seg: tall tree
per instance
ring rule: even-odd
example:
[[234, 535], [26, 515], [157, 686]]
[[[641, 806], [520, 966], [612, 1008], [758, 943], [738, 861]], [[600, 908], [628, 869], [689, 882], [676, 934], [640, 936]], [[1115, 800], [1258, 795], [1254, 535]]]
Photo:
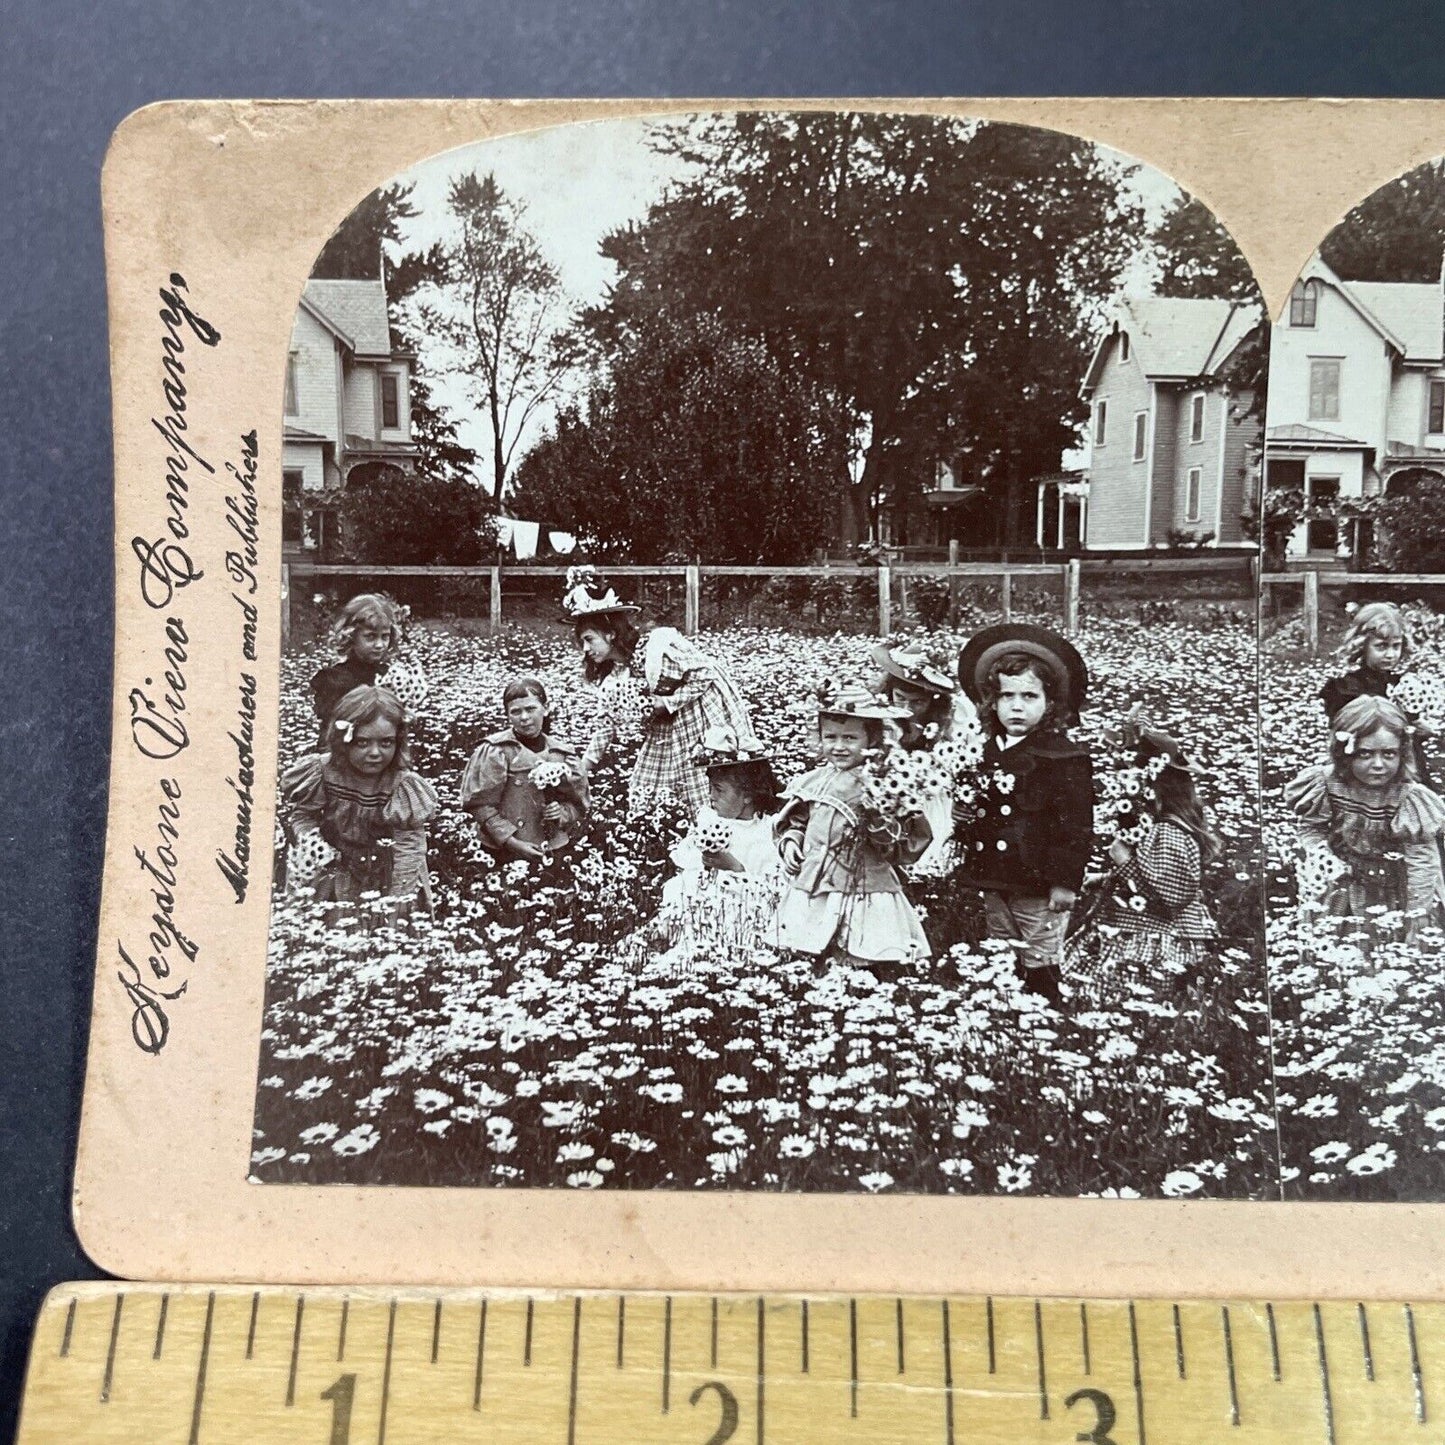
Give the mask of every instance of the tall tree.
[[1150, 234], [1161, 268], [1156, 292], [1165, 297], [1232, 300], [1258, 305], [1262, 297], [1249, 263], [1229, 232], [1208, 207], [1195, 197], [1182, 193]]
[[450, 347], [450, 367], [468, 375], [491, 432], [492, 496], [501, 500], [516, 448], [535, 413], [556, 394], [569, 369], [570, 358], [557, 342], [565, 317], [565, 302], [558, 274], [527, 227], [522, 207], [506, 196], [492, 174], [471, 173], [452, 180], [445, 203], [452, 223], [451, 236], [439, 247], [440, 271], [418, 287], [419, 312], [433, 350]]
[[1323, 259], [1345, 280], [1400, 282], [1436, 282], [1440, 277], [1445, 246], [1445, 159], [1435, 159], [1382, 186], [1349, 212], [1345, 219], [1331, 231], [1320, 248]]
[[412, 185], [397, 182], [369, 194], [341, 223], [316, 260], [312, 277], [340, 279], [385, 279], [390, 312], [392, 349], [415, 357], [410, 388], [411, 436], [418, 449], [416, 469], [419, 476], [432, 480], [466, 481], [472, 477], [477, 454], [461, 441], [456, 418], [435, 401], [412, 328], [405, 323], [406, 302], [419, 287], [434, 282], [442, 272], [444, 258], [438, 246], [415, 252], [403, 252], [403, 223], [419, 214], [411, 199]]

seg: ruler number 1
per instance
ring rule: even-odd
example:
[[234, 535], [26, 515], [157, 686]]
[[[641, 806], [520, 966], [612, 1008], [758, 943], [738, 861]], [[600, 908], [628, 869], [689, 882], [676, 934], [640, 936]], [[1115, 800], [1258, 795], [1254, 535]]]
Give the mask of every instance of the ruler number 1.
[[353, 1372], [340, 1376], [334, 1384], [321, 1394], [321, 1399], [332, 1401], [332, 1426], [330, 1445], [349, 1445], [351, 1420], [357, 1376]]
[[1076, 1433], [1075, 1440], [1090, 1445], [1117, 1445], [1110, 1433], [1117, 1420], [1116, 1408], [1110, 1396], [1105, 1392], [1091, 1388], [1083, 1388], [1066, 1397], [1065, 1407], [1071, 1409], [1080, 1401], [1085, 1401], [1093, 1407], [1095, 1414], [1095, 1422], [1092, 1430]]
[[704, 1445], [722, 1445], [733, 1437], [739, 1425], [739, 1409], [736, 1397], [726, 1385], [717, 1381], [708, 1381], [697, 1387], [689, 1398], [689, 1404], [696, 1407], [705, 1391], [716, 1391], [722, 1406], [722, 1416], [718, 1427]]

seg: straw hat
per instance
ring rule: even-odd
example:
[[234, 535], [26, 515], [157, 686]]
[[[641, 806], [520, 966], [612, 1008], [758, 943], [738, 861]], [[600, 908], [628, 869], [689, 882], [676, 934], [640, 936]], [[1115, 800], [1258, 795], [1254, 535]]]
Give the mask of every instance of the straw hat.
[[898, 707], [879, 700], [878, 696], [859, 683], [840, 684], [829, 680], [818, 688], [819, 716], [886, 721], [907, 721], [913, 714], [906, 708]]
[[569, 620], [575, 621], [612, 614], [638, 613], [641, 609], [635, 605], [623, 602], [611, 585], [606, 585], [592, 567], [576, 567], [568, 570], [562, 606]]
[[909, 649], [892, 649], [881, 643], [871, 652], [871, 661], [882, 670], [885, 680], [892, 679], [912, 687], [939, 695], [950, 695], [957, 690], [957, 683], [943, 671], [933, 666], [921, 651]]
[[1006, 623], [984, 628], [970, 639], [960, 653], [958, 671], [960, 683], [973, 701], [982, 703], [990, 669], [1005, 653], [1023, 653], [1039, 663], [1049, 672], [1059, 691], [1061, 721], [1067, 725], [1076, 722], [1085, 697], [1088, 679], [1087, 669], [1080, 654], [1065, 638], [1049, 629], [1030, 624]]

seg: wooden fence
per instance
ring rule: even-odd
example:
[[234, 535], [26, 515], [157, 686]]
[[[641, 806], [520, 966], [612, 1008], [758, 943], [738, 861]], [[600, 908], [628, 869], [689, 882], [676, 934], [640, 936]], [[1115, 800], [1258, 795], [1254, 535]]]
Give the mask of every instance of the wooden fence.
[[1431, 586], [1445, 588], [1445, 574], [1416, 574], [1358, 573], [1329, 570], [1302, 570], [1282, 573], [1265, 573], [1260, 576], [1262, 594], [1274, 586], [1301, 586], [1303, 590], [1302, 611], [1307, 649], [1310, 656], [1317, 656], [1319, 648], [1321, 589], [1360, 585], [1379, 587]]

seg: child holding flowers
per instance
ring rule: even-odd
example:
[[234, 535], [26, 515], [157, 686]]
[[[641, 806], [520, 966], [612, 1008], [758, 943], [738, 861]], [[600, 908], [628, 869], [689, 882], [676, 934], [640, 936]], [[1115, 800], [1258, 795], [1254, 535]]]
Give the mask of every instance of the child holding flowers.
[[501, 698], [509, 727], [488, 736], [471, 757], [462, 779], [460, 805], [477, 822], [484, 847], [499, 859], [545, 863], [576, 840], [588, 808], [587, 781], [574, 747], [546, 732], [550, 717], [546, 689], [536, 677], [519, 677], [508, 682]]
[[432, 785], [411, 770], [407, 746], [407, 719], [401, 703], [385, 688], [363, 686], [352, 689], [337, 703], [329, 729], [330, 752], [308, 755], [282, 775], [280, 786], [293, 840], [287, 859], [288, 888], [310, 887], [319, 900], [338, 905], [359, 905], [366, 894], [378, 894], [390, 902], [380, 913], [389, 920], [403, 916], [419, 903], [428, 913], [432, 907], [426, 857], [427, 825], [437, 812], [437, 797]]
[[832, 953], [869, 965], [916, 961], [931, 955], [919, 917], [904, 895], [897, 868], [921, 857], [931, 840], [911, 762], [898, 750], [884, 757], [885, 726], [906, 721], [908, 710], [880, 702], [864, 687], [827, 684], [819, 692], [818, 735], [823, 764], [789, 783], [775, 827], [783, 869], [789, 880], [776, 916], [772, 940], [780, 947], [820, 958]]
[[961, 651], [958, 671], [961, 684], [977, 704], [987, 732], [976, 800], [958, 809], [959, 841], [964, 850], [963, 877], [983, 894], [987, 936], [1011, 941], [1024, 985], [1056, 1007], [1060, 1001], [1060, 961], [1069, 920], [1093, 846], [1092, 762], [1086, 749], [1069, 738], [1064, 729], [1076, 722], [1088, 679], [1083, 660], [1069, 642], [1051, 630], [1026, 624], [1002, 624], [982, 629]]
[[342, 654], [341, 661], [316, 671], [311, 680], [313, 703], [320, 727], [319, 746], [324, 752], [328, 746], [328, 726], [340, 700], [357, 686], [373, 686], [385, 676], [387, 688], [412, 716], [425, 697], [425, 678], [416, 664], [397, 662], [403, 638], [400, 617], [393, 601], [382, 594], [362, 594], [351, 598], [339, 612], [331, 630], [331, 638]]
[[1409, 725], [1402, 711], [1387, 699], [1365, 694], [1346, 702], [1334, 716], [1328, 763], [1301, 771], [1284, 789], [1284, 800], [1298, 818], [1301, 855], [1299, 877], [1301, 898], [1339, 916], [1362, 917], [1375, 906], [1406, 913], [1408, 935], [1440, 920], [1445, 891], [1439, 841], [1445, 830], [1445, 801], [1418, 781]]
[[592, 773], [616, 744], [640, 735], [641, 743], [629, 782], [629, 814], [638, 815], [663, 794], [679, 799], [693, 816], [709, 800], [706, 778], [692, 763], [692, 754], [710, 727], [727, 727], [740, 737], [751, 737], [753, 731], [745, 703], [725, 669], [674, 628], [658, 627], [641, 640], [634, 620], [639, 608], [622, 602], [611, 587], [605, 587], [592, 568], [569, 568], [563, 608], [573, 623], [587, 680], [600, 688], [593, 733], [583, 759], [584, 772]]
[[1223, 845], [1210, 824], [1195, 789], [1195, 769], [1178, 742], [1163, 732], [1143, 727], [1134, 731], [1137, 747], [1133, 766], [1105, 776], [1104, 787], [1116, 828], [1107, 853], [1113, 870], [1091, 881], [1100, 885], [1095, 908], [1070, 939], [1065, 952], [1065, 972], [1071, 987], [1097, 1001], [1113, 1000], [1129, 976], [1157, 986], [1164, 975], [1198, 979], [1217, 928], [1202, 898], [1203, 865], [1219, 856]]

